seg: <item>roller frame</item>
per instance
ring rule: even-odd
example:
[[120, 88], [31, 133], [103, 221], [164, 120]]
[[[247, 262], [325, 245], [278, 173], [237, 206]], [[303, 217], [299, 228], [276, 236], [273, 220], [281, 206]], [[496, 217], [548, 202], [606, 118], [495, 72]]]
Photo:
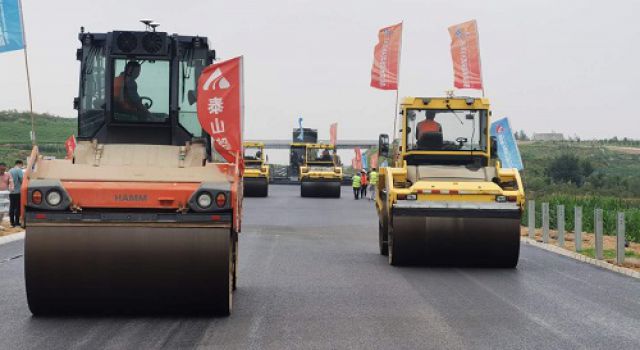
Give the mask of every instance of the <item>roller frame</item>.
[[153, 225], [145, 224], [96, 224], [91, 225], [75, 224], [42, 224], [28, 225], [25, 238], [25, 274], [27, 298], [30, 310], [35, 315], [81, 313], [189, 313], [229, 315], [232, 305], [232, 290], [236, 281], [237, 249], [237, 234], [228, 226], [209, 226], [174, 224]]

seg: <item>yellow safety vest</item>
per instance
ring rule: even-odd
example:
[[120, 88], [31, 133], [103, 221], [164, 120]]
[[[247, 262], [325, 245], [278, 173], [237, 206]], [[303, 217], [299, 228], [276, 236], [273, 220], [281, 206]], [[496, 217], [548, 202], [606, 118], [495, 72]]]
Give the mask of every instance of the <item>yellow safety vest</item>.
[[352, 178], [352, 187], [355, 188], [360, 188], [361, 186], [361, 180], [360, 176], [356, 175], [355, 174]]
[[378, 173], [374, 171], [372, 171], [369, 176], [369, 181], [371, 185], [376, 185], [378, 181]]

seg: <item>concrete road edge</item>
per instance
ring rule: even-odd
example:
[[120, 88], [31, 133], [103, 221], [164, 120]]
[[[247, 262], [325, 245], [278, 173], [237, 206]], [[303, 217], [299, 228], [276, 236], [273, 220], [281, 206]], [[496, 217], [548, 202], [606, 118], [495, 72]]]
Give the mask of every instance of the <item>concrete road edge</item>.
[[640, 279], [640, 272], [627, 268], [615, 265], [602, 260], [598, 260], [572, 251], [567, 250], [558, 246], [542, 243], [527, 237], [521, 237], [522, 242], [542, 249], [562, 255], [583, 262], [603, 268], [612, 271], [634, 278]]
[[24, 239], [25, 235], [25, 231], [23, 231], [15, 233], [0, 237], [0, 245], [6, 244], [15, 241]]

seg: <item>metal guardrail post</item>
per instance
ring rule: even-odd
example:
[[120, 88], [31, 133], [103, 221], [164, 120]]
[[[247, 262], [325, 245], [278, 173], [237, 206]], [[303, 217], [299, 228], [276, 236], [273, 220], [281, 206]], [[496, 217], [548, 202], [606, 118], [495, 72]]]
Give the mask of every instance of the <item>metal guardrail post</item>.
[[616, 261], [618, 265], [622, 265], [624, 263], [625, 255], [625, 216], [624, 212], [617, 212], [617, 238]]
[[574, 226], [574, 240], [576, 251], [578, 252], [582, 251], [582, 208], [580, 207], [575, 207], [574, 210], [574, 215], [575, 219]]
[[[1, 223], [3, 219], [5, 214], [9, 212], [9, 192], [7, 191], [0, 191], [0, 223]], [[2, 229], [0, 226], [0, 230]]]
[[557, 208], [557, 224], [558, 236], [558, 240], [557, 242], [560, 247], [563, 247], [565, 243], [565, 213], [564, 209], [565, 209], [564, 205], [558, 205]]
[[528, 234], [529, 238], [534, 239], [535, 237], [535, 200], [531, 200], [529, 201], [528, 202]]
[[603, 259], [603, 209], [595, 209], [594, 215], [595, 241], [595, 255], [596, 259], [601, 260]]
[[543, 239], [543, 243], [548, 243], [549, 239], [549, 203], [542, 203], [542, 217]]

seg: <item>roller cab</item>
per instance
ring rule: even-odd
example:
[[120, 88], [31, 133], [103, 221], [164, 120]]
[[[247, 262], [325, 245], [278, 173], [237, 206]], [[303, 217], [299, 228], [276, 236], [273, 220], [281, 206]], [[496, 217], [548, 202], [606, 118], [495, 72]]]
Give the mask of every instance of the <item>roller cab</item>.
[[80, 33], [81, 48], [77, 56], [81, 64], [79, 97], [74, 100], [78, 112], [77, 145], [71, 159], [57, 160], [44, 157], [33, 149], [21, 191], [25, 229], [25, 274], [27, 301], [33, 314], [160, 312], [181, 313], [230, 314], [232, 307], [232, 292], [236, 284], [236, 279], [242, 196], [239, 160], [227, 162], [211, 148], [211, 140], [200, 127], [196, 112], [195, 89], [199, 75], [215, 56], [205, 37], [170, 35], [154, 31], [141, 32]]
[[243, 143], [244, 153], [244, 171], [243, 176], [244, 196], [249, 197], [268, 197], [268, 192], [270, 173], [269, 165], [267, 163], [267, 157], [264, 152], [264, 144], [260, 142], [247, 142], [249, 141]]
[[516, 267], [519, 254], [520, 220], [525, 202], [523, 185], [517, 169], [504, 169], [495, 155], [496, 146], [489, 136], [490, 112], [488, 100], [483, 98], [459, 97], [450, 96], [443, 98], [406, 98], [402, 101], [400, 134], [393, 150], [389, 149], [388, 135], [381, 135], [379, 149], [381, 155], [393, 159], [392, 166], [381, 168], [376, 197], [376, 207], [379, 218], [379, 246], [381, 255], [388, 255], [389, 263], [395, 265], [426, 264], [430, 265]]
[[337, 163], [334, 153], [336, 148], [332, 145], [326, 144], [305, 144], [305, 154], [299, 173], [299, 180], [301, 184], [301, 197], [328, 197], [339, 198], [341, 193], [342, 169]]

